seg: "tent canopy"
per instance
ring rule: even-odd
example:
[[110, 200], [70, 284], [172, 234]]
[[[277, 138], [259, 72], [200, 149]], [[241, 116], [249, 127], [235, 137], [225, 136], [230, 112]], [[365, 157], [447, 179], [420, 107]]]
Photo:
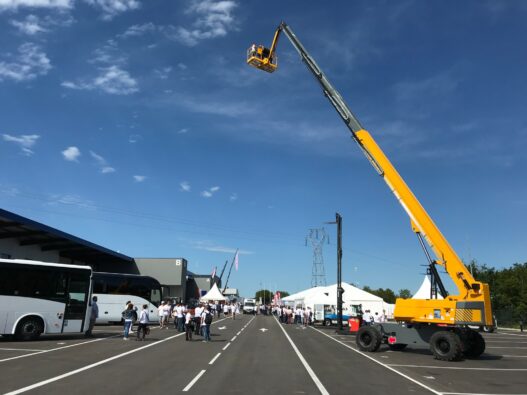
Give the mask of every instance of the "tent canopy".
[[212, 288], [202, 297], [199, 299], [202, 301], [226, 301], [227, 299], [220, 291], [218, 288], [217, 284], [214, 284]]
[[[431, 293], [431, 283], [429, 278], [428, 275], [425, 275], [423, 282], [421, 286], [417, 292], [412, 296], [412, 299], [430, 299]], [[438, 293], [437, 298], [438, 299], [443, 299], [443, 297], [439, 294]]]
[[[310, 288], [289, 296], [282, 299], [284, 301], [295, 301], [302, 300], [307, 304], [336, 304], [337, 294], [337, 283], [326, 287], [318, 287]], [[364, 302], [383, 302], [382, 298], [367, 292], [350, 284], [343, 282], [341, 287], [344, 289], [343, 300], [345, 303], [349, 303], [353, 302], [353, 304]]]

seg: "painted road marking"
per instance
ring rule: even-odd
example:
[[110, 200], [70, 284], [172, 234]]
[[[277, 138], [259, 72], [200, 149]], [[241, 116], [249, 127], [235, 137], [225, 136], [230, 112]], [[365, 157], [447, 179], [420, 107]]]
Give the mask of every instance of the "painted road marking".
[[390, 364], [386, 366], [397, 367], [405, 367], [418, 368], [437, 369], [460, 370], [488, 371], [527, 371], [527, 368], [489, 368], [467, 367], [462, 367], [440, 366], [414, 365], [408, 364]]
[[321, 394], [325, 395], [329, 395], [329, 393], [323, 385], [310, 366], [300, 352], [292, 340], [283, 327], [278, 321], [275, 316], [274, 318], [277, 324], [283, 332], [289, 342], [300, 360], [310, 376], [319, 390]]
[[110, 338], [114, 338], [122, 335], [115, 335], [109, 337], [96, 339], [78, 343], [73, 344], [62, 347], [59, 347], [47, 350], [35, 352], [30, 354], [27, 354], [9, 358], [1, 359], [0, 358], [0, 363], [12, 360], [28, 357], [54, 351], [65, 349], [82, 345], [86, 344], [100, 341], [105, 340]]
[[209, 365], [212, 365], [221, 354], [222, 353], [218, 353], [209, 363]]
[[224, 351], [232, 344], [230, 342], [228, 343], [224, 346], [222, 350]]
[[43, 352], [48, 350], [34, 349], [26, 349], [8, 348], [0, 348], [0, 350], [5, 351], [13, 351], [30, 352]]
[[238, 331], [236, 335], [239, 336], [241, 332], [242, 331]]
[[232, 343], [237, 337], [238, 336], [234, 336], [231, 340]]
[[207, 370], [202, 370], [201, 372], [197, 374], [195, 378], [181, 391], [185, 392], [189, 391], [193, 385], [197, 382], [206, 371]]
[[389, 365], [377, 360], [374, 358], [352, 347], [329, 335], [320, 330], [313, 327], [309, 327], [312, 329], [333, 340], [334, 341], [339, 343], [353, 351], [363, 356], [380, 365], [409, 380], [427, 390], [437, 395], [442, 395], [442, 393], [435, 390], [430, 387], [395, 369]]
[[[3, 395], [14, 395], [22, 393], [45, 385], [62, 379], [93, 368], [107, 363], [123, 357], [143, 350], [168, 341], [183, 335], [186, 333], [179, 333], [169, 337], [155, 342], [114, 356], [100, 361], [66, 373], [22, 388], [5, 394]], [[217, 323], [221, 322], [223, 320], [220, 320], [215, 322]], [[105, 339], [97, 339], [94, 341], [103, 340]], [[66, 347], [72, 347], [73, 345]], [[35, 355], [34, 353], [29, 355]]]
[[269, 330], [265, 328], [258, 329], [263, 332], [261, 333], [264, 333]]

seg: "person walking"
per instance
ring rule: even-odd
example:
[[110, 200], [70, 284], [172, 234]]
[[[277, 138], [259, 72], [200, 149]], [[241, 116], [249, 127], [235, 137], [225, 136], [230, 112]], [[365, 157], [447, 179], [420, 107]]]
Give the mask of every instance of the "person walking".
[[207, 342], [211, 341], [210, 334], [210, 326], [212, 322], [212, 315], [209, 311], [207, 307], [205, 307], [201, 315], [201, 326], [204, 339], [203, 342]]
[[195, 334], [197, 335], [201, 335], [201, 315], [203, 311], [201, 304], [195, 308], [194, 320], [195, 322]]
[[97, 296], [93, 296], [92, 300], [90, 318], [88, 330], [85, 333], [85, 337], [93, 337], [92, 332], [93, 329], [95, 324], [96, 319], [98, 318], [99, 312], [97, 301], [98, 300]]
[[123, 340], [128, 340], [128, 338], [133, 320], [134, 315], [133, 304], [129, 303], [126, 308], [122, 313], [122, 315], [124, 319], [124, 335]]
[[232, 319], [235, 320], [236, 312], [236, 305], [234, 302], [231, 306], [231, 309]]
[[140, 313], [139, 317], [139, 321], [137, 331], [137, 336], [136, 340], [138, 341], [140, 340], [144, 341], [146, 335], [149, 331], [148, 324], [149, 323], [148, 306], [147, 304], [144, 304]]
[[186, 311], [185, 319], [185, 323], [186, 341], [192, 341], [193, 323], [193, 317], [190, 309]]

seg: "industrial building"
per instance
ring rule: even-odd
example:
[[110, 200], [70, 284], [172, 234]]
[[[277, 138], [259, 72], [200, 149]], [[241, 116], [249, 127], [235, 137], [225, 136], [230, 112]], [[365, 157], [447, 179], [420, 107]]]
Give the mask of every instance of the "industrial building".
[[183, 301], [197, 299], [210, 290], [214, 282], [219, 283], [219, 278], [208, 275], [194, 274], [187, 270], [188, 261], [184, 258], [134, 258], [101, 246], [0, 208], [0, 258], [13, 259], [26, 259], [67, 264], [84, 265], [90, 266], [94, 271], [115, 273], [136, 274], [150, 276], [159, 281], [162, 286], [164, 298], [172, 298]]

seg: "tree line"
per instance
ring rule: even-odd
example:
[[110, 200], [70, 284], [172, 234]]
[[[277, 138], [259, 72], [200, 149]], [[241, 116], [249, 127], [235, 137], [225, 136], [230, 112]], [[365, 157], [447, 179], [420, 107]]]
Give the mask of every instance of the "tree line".
[[[499, 269], [482, 264], [478, 264], [474, 259], [467, 266], [475, 279], [482, 282], [489, 284], [491, 296], [491, 301], [493, 312], [499, 323], [516, 323], [520, 321], [526, 322], [527, 318], [527, 262], [522, 264], [516, 263], [509, 268]], [[378, 296], [388, 303], [395, 303], [396, 298], [412, 298], [412, 293], [407, 289], [401, 289], [397, 294], [389, 288], [383, 289], [384, 288], [375, 289], [365, 286], [363, 290]]]

